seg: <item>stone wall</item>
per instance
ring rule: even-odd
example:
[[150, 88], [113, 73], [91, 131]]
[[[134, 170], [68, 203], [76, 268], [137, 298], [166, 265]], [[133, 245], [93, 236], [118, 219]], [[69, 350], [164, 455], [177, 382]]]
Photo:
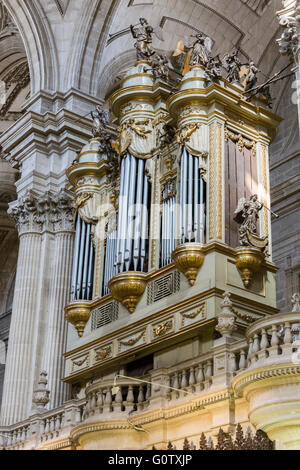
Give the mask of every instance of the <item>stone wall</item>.
[[300, 236], [299, 232], [300, 208], [300, 190], [299, 186], [300, 168], [300, 142], [298, 128], [297, 106], [291, 99], [296, 90], [292, 88], [294, 77], [286, 82], [281, 101], [277, 113], [285, 119], [280, 126], [278, 134], [270, 148], [271, 194], [272, 210], [281, 216], [277, 219], [272, 217], [273, 249], [273, 259], [276, 265], [280, 268], [277, 274], [277, 297], [278, 307], [284, 312], [290, 308], [289, 301], [292, 294], [300, 291]]

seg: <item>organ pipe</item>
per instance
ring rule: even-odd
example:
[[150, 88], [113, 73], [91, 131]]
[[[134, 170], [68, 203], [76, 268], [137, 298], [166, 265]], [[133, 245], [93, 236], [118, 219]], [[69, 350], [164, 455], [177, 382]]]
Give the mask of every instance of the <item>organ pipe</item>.
[[148, 179], [145, 173], [145, 161], [137, 158], [128, 153], [122, 160], [121, 166], [119, 209], [117, 227], [117, 231], [111, 233], [107, 238], [105, 260], [105, 270], [103, 290], [104, 294], [108, 293], [107, 283], [113, 276], [119, 272], [134, 270], [135, 271], [144, 271], [146, 264], [146, 252], [148, 233], [148, 209], [149, 187]]
[[199, 242], [204, 243], [205, 239], [205, 204], [206, 198], [205, 194], [206, 190], [206, 185], [199, 168], [199, 158], [190, 154], [184, 148], [181, 163], [181, 182], [180, 186], [181, 192], [180, 196], [181, 230], [181, 242]]
[[89, 300], [92, 298], [93, 280], [94, 252], [94, 248], [91, 239], [91, 225], [86, 223], [77, 214], [75, 239], [74, 248], [74, 254], [72, 276], [71, 300]]

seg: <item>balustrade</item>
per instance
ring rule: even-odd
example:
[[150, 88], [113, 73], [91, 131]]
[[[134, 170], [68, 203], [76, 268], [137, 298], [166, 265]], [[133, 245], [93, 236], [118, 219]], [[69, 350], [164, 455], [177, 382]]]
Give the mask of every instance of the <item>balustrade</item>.
[[106, 414], [110, 415], [115, 412], [124, 412], [125, 414], [134, 411], [143, 411], [148, 407], [151, 394], [151, 385], [146, 383], [136, 384], [135, 385], [134, 380], [121, 380], [119, 378], [116, 386], [118, 390], [114, 390], [112, 383], [107, 381], [98, 382], [93, 383], [87, 390], [87, 401], [82, 418], [85, 420], [96, 414]]
[[[298, 348], [300, 344], [299, 338], [300, 322], [300, 314], [296, 312], [286, 314], [280, 314], [270, 317], [266, 317], [256, 322], [247, 329], [246, 333], [246, 337], [248, 341], [248, 352], [246, 347], [239, 350], [233, 345], [234, 350], [230, 359], [230, 371], [234, 373], [240, 372], [247, 368], [261, 366], [265, 363], [269, 364], [274, 363], [291, 362], [295, 362], [295, 354], [297, 355]], [[297, 361], [300, 363], [300, 356]]]

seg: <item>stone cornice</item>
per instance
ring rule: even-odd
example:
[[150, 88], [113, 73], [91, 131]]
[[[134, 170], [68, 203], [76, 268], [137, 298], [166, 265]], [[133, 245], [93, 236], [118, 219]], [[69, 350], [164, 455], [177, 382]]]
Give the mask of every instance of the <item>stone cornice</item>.
[[1, 135], [0, 140], [0, 144], [2, 148], [2, 154], [5, 160], [12, 162], [17, 166], [34, 151], [39, 151], [47, 155], [51, 152], [62, 153], [68, 149], [74, 152], [79, 151], [86, 142], [91, 136], [91, 120], [66, 109], [62, 109], [57, 113], [48, 112], [42, 115], [32, 111], [28, 111], [23, 117]]
[[14, 202], [9, 205], [8, 213], [15, 222], [17, 226], [20, 235], [27, 233], [41, 233], [45, 231], [56, 232], [74, 231], [74, 221], [75, 211], [72, 204], [73, 198], [69, 192], [62, 190], [57, 193], [47, 192], [43, 194], [38, 194], [30, 189], [23, 197]]

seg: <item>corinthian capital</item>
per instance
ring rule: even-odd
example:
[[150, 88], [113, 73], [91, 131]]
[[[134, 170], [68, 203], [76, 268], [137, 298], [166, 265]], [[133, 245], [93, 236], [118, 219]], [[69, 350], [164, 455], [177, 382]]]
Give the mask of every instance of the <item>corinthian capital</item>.
[[8, 213], [15, 222], [17, 226], [20, 235], [25, 233], [36, 232], [41, 233], [45, 231], [56, 232], [74, 230], [74, 209], [72, 204], [73, 198], [67, 191], [62, 190], [56, 194], [49, 191], [41, 195], [29, 190], [23, 197], [9, 204], [9, 208]]
[[284, 55], [288, 55], [295, 60], [296, 64], [297, 63], [300, 46], [300, 2], [297, 0], [291, 5], [289, 2], [287, 8], [278, 13], [280, 19], [279, 20], [280, 25], [283, 27], [283, 32], [281, 36], [277, 41], [279, 45], [280, 53]]

